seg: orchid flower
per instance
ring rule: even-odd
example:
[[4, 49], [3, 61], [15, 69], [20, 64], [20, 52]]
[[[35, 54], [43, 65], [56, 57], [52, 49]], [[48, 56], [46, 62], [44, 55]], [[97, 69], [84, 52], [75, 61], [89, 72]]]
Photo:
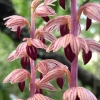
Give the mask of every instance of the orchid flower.
[[11, 28], [11, 31], [13, 31], [17, 32], [17, 37], [20, 38], [20, 33], [21, 29], [27, 25], [30, 30], [31, 28], [30, 24], [24, 17], [16, 15], [11, 15], [13, 16], [10, 16], [3, 19], [8, 21], [5, 22], [6, 27]]
[[26, 70], [21, 68], [18, 69], [17, 69], [11, 72], [3, 81], [3, 83], [11, 82], [10, 83], [12, 84], [22, 82], [26, 80], [28, 77], [31, 83], [31, 77], [30, 73]]
[[[66, 66], [59, 62], [55, 60], [51, 59], [47, 59], [47, 60], [40, 61], [36, 66], [36, 70], [37, 70], [43, 74], [43, 78], [40, 80], [40, 84], [42, 84], [44, 81], [45, 83], [50, 81], [55, 78], [57, 79], [63, 77], [63, 76], [65, 73], [68, 80], [68, 81], [70, 85], [71, 80], [70, 77], [70, 73], [67, 67], [68, 66]], [[60, 86], [63, 84], [58, 84]]]
[[[36, 79], [35, 82], [35, 89], [36, 87], [35, 91], [36, 95], [38, 93], [40, 93], [40, 89], [45, 89], [53, 91], [56, 91], [56, 89], [52, 84], [48, 83], [44, 83], [40, 84], [40, 79]], [[30, 84], [29, 86], [29, 91], [30, 89]]]
[[42, 2], [40, 5], [41, 0], [34, 0], [31, 5], [32, 11], [33, 11], [35, 16], [45, 17], [55, 15], [56, 14], [54, 10], [50, 7], [48, 6], [50, 5], [54, 5], [52, 3], [56, 1], [57, 0], [45, 0], [43, 4]]
[[88, 30], [91, 25], [92, 21], [92, 19], [97, 21], [100, 22], [100, 4], [92, 3], [88, 3], [84, 5], [79, 8], [77, 16], [77, 20], [79, 21], [82, 11], [83, 13], [83, 14], [87, 16], [86, 30]]
[[[89, 61], [85, 61], [85, 58], [88, 58], [86, 57], [88, 56], [85, 57], [85, 54], [86, 56], [90, 51], [94, 50], [100, 52], [100, 44], [95, 41], [91, 39], [86, 39], [86, 40], [79, 37], [78, 36], [76, 37], [71, 34], [68, 34], [64, 36], [57, 39], [53, 41], [51, 45], [47, 48], [47, 52], [50, 52], [52, 49], [54, 53], [55, 52], [58, 51], [61, 47], [65, 48], [70, 45], [70, 48], [73, 53], [77, 56], [78, 56], [80, 50], [83, 50], [85, 52], [83, 54], [84, 58], [84, 64], [87, 64], [88, 62]], [[72, 58], [68, 57], [68, 59], [72, 62], [73, 61], [74, 57], [73, 60]], [[87, 60], [91, 58], [91, 53], [90, 56]], [[67, 53], [71, 51], [66, 51], [67, 54], [69, 54]], [[73, 56], [75, 57], [74, 54]], [[72, 59], [72, 60], [71, 60], [69, 59]]]
[[34, 37], [37, 39], [41, 40], [44, 44], [45, 42], [45, 40], [47, 40], [51, 42], [55, 40], [56, 38], [54, 35], [47, 31], [44, 31], [43, 28], [40, 28], [36, 30], [35, 33]]
[[[36, 66], [36, 70], [38, 70], [41, 74], [42, 72], [43, 77], [44, 76], [50, 71], [54, 71], [52, 70], [57, 69], [61, 67], [63, 67], [61, 68], [66, 67], [67, 69], [67, 66], [62, 64], [62, 63], [59, 62], [55, 60], [51, 59], [47, 59], [45, 60], [39, 61], [37, 65]], [[56, 80], [58, 85], [62, 90], [64, 83], [64, 81], [63, 76], [58, 77]]]
[[17, 46], [16, 50], [15, 50], [8, 56], [7, 61], [12, 61], [16, 59], [21, 57], [25, 57], [29, 58], [30, 57], [32, 59], [36, 59], [36, 57], [37, 49], [35, 48], [42, 48], [46, 49], [48, 47], [44, 44], [38, 39], [24, 38], [23, 40], [26, 42], [23, 42]]
[[93, 93], [86, 89], [82, 87], [71, 87], [73, 88], [69, 88], [68, 90], [64, 92], [63, 96], [63, 100], [97, 100]]
[[56, 28], [60, 26], [61, 25], [69, 24], [68, 25], [68, 26], [71, 31], [71, 16], [70, 15], [67, 15], [63, 16], [58, 16], [47, 22], [45, 26], [44, 25], [43, 30], [51, 32]]

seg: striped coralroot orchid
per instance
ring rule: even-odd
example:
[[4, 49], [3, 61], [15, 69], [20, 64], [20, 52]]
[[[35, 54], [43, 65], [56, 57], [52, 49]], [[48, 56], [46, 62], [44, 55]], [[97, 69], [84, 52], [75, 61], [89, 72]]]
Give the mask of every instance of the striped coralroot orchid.
[[25, 38], [24, 39], [25, 42], [23, 42], [17, 46], [16, 50], [14, 51], [8, 56], [7, 61], [12, 61], [18, 58], [27, 57], [26, 59], [29, 59], [29, 56], [30, 58], [35, 60], [37, 56], [37, 49], [35, 48], [41, 48], [45, 49], [48, 47], [46, 45], [42, 43], [39, 39]]
[[45, 42], [43, 41], [47, 40], [51, 42], [55, 40], [57, 38], [52, 34], [50, 33], [52, 32], [44, 31], [43, 28], [40, 28], [36, 30], [34, 34], [34, 36], [35, 38], [41, 40], [44, 44]]
[[83, 14], [87, 16], [86, 25], [86, 30], [88, 30], [92, 23], [92, 19], [97, 21], [100, 22], [100, 4], [92, 3], [88, 3], [84, 5], [83, 5], [79, 8], [77, 16], [77, 17], [78, 22], [83, 11]]
[[45, 96], [41, 94], [36, 94], [32, 97], [28, 98], [28, 100], [54, 100], [49, 97]]
[[7, 20], [5, 23], [6, 27], [11, 28], [11, 31], [13, 31], [17, 32], [17, 37], [20, 38], [20, 35], [21, 29], [27, 25], [30, 30], [31, 28], [30, 24], [24, 17], [16, 15], [12, 15], [12, 16], [7, 17], [2, 20]]
[[30, 74], [27, 70], [20, 68], [18, 69], [17, 69], [11, 72], [3, 81], [3, 83], [7, 83], [10, 82], [12, 84], [22, 82], [26, 80], [28, 78], [30, 81], [31, 83], [31, 75]]
[[94, 95], [93, 93], [86, 89], [82, 87], [74, 87], [70, 88], [66, 91], [64, 92], [63, 96], [63, 100], [97, 100], [97, 99]]
[[[40, 79], [36, 79], [35, 82], [35, 86], [36, 90], [35, 88], [35, 93], [40, 93], [40, 89], [44, 89], [54, 91], [56, 91], [56, 89], [52, 84], [48, 83], [44, 83], [40, 84]], [[30, 89], [30, 83], [29, 85], [29, 91]]]
[[3, 19], [8, 21], [5, 22], [6, 27], [11, 28], [13, 28], [10, 30], [14, 31], [18, 31], [17, 30], [18, 27], [22, 28], [26, 26], [26, 24], [29, 28], [30, 30], [30, 24], [24, 17], [16, 15], [11, 15], [13, 16], [10, 16]]
[[54, 79], [56, 79], [65, 75], [66, 75], [66, 77], [68, 81], [69, 84], [71, 84], [71, 77], [70, 72], [66, 66], [64, 67], [56, 68], [50, 71], [45, 75], [44, 76], [40, 81], [40, 84], [52, 81]]
[[68, 24], [68, 28], [71, 29], [71, 16], [69, 15], [65, 15], [63, 16], [58, 16], [54, 18], [47, 22], [45, 26], [44, 25], [43, 30], [51, 32], [56, 28], [60, 26], [61, 25], [63, 25]]
[[81, 38], [77, 36], [75, 36], [72, 34], [68, 34], [64, 36], [57, 39], [53, 41], [51, 45], [47, 48], [47, 52], [50, 52], [52, 49], [54, 53], [55, 52], [58, 51], [61, 47], [65, 48], [70, 44], [71, 49], [73, 53], [77, 56], [78, 55], [80, 50], [82, 50], [80, 49], [84, 50], [87, 54], [89, 50], [88, 47], [88, 46], [84, 39]]
[[79, 21], [82, 11], [84, 14], [84, 16], [85, 14], [88, 18], [93, 19], [99, 22], [100, 22], [100, 15], [99, 17], [100, 13], [100, 4], [92, 3], [88, 3], [84, 5], [79, 8], [77, 16], [77, 20]]
[[[47, 60], [43, 60], [39, 62], [38, 63], [36, 66], [36, 70], [37, 70], [44, 76], [50, 71], [57, 68], [62, 67], [68, 67], [59, 62], [55, 60], [51, 59], [45, 59]], [[57, 78], [56, 81], [59, 87], [62, 89], [64, 84], [64, 78], [60, 76], [60, 77]]]
[[[57, 0], [45, 0], [44, 3], [42, 3], [36, 7], [36, 8], [34, 12], [35, 16], [45, 17], [50, 16], [52, 16], [56, 14], [54, 10], [50, 7], [48, 6], [50, 5], [54, 5], [52, 3], [56, 1]], [[38, 1], [39, 1], [40, 0], [38, 0]]]
[[48, 72], [53, 70], [54, 69], [58, 68], [62, 67], [60, 68], [66, 67], [67, 69], [69, 68], [65, 65], [64, 65], [61, 63], [53, 59], [47, 59], [45, 60], [39, 61], [37, 65], [36, 63], [36, 70], [37, 70], [41, 73], [42, 73], [43, 76], [45, 76]]

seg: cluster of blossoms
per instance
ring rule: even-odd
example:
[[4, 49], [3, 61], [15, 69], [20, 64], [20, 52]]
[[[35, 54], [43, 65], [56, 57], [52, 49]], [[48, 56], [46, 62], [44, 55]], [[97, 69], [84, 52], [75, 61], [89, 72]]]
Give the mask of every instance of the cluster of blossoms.
[[[71, 17], [70, 15], [58, 16], [51, 19], [48, 17], [56, 15], [55, 11], [49, 6], [55, 6], [53, 3], [57, 0], [44, 0], [42, 3], [42, 0], [34, 0], [31, 4], [31, 23], [27, 20], [21, 16], [15, 15], [14, 15], [4, 18], [6, 27], [11, 28], [11, 30], [17, 32], [17, 37], [20, 38], [21, 29], [27, 25], [30, 31], [30, 38], [24, 38], [22, 43], [17, 46], [16, 50], [15, 50], [8, 56], [7, 61], [12, 61], [17, 59], [20, 58], [20, 61], [22, 68], [18, 68], [13, 71], [4, 79], [3, 83], [5, 83], [10, 82], [11, 84], [18, 83], [19, 88], [23, 93], [25, 85], [25, 80], [29, 78], [29, 86], [30, 96], [27, 100], [51, 100], [53, 99], [44, 95], [43, 95], [42, 91], [43, 89], [47, 89], [52, 91], [56, 91], [56, 88], [49, 82], [55, 78], [58, 85], [62, 90], [64, 82], [64, 77], [65, 75], [68, 81], [69, 89], [64, 92], [62, 100], [97, 100], [95, 96], [88, 90], [82, 87], [78, 87], [77, 83], [78, 55], [81, 49], [82, 51], [82, 55], [84, 63], [84, 65], [88, 63], [90, 60], [92, 56], [92, 51], [96, 51], [100, 52], [100, 44], [95, 41], [96, 40], [88, 39], [84, 39], [78, 36], [81, 32], [81, 27], [79, 22], [82, 11], [87, 18], [86, 23], [86, 29], [87, 31], [90, 27], [92, 23], [92, 19], [100, 22], [100, 5], [95, 3], [88, 3], [82, 6], [78, 9], [78, 12], [76, 9], [76, 1], [78, 0], [71, 0]], [[37, 49], [40, 48], [45, 49], [47, 53], [48, 52], [53, 51], [54, 52], [58, 51], [61, 47], [63, 47], [66, 58], [70, 61], [71, 65], [71, 70], [69, 70], [67, 66], [57, 61], [52, 59], [48, 59], [40, 61], [35, 65], [34, 64], [35, 59], [36, 61], [37, 55]], [[41, 28], [35, 30], [35, 19], [38, 17], [42, 17], [46, 22], [45, 26]], [[59, 29], [59, 31], [58, 31], [61, 35], [61, 37], [57, 38], [52, 34], [55, 29]], [[65, 9], [65, 0], [59, 0], [59, 3], [62, 8]], [[36, 78], [36, 74], [38, 70], [40, 73], [40, 78]], [[48, 46], [46, 46], [45, 41], [48, 40], [51, 44]], [[30, 65], [30, 73], [27, 69], [28, 65]], [[21, 99], [15, 99], [18, 100], [23, 100]]]

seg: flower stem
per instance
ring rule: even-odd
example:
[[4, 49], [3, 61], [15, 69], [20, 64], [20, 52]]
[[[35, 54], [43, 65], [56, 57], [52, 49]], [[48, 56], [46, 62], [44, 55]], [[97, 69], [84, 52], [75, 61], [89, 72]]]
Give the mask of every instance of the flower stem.
[[[34, 64], [34, 60], [31, 59], [30, 62], [30, 66], [31, 74], [32, 82], [30, 84], [30, 95], [31, 97], [34, 96], [35, 92], [35, 80], [36, 78]], [[35, 24], [33, 20], [33, 13], [31, 13], [31, 27], [30, 38], [34, 38], [35, 26]]]
[[[71, 35], [72, 33], [75, 37], [76, 36], [78, 35], [78, 23], [76, 19], [77, 15], [77, 8], [76, 10], [77, 4], [77, 0], [71, 0], [71, 19], [72, 17], [71, 24]], [[78, 57], [77, 55], [71, 64], [71, 77], [72, 81], [70, 85], [70, 87], [76, 87], [77, 85], [78, 78], [77, 80], [78, 76]]]

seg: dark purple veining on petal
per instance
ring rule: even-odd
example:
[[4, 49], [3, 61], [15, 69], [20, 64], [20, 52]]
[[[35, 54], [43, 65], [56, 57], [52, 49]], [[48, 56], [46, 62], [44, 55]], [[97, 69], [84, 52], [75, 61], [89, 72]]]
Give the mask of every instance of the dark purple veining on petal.
[[30, 62], [29, 57], [22, 57], [20, 60], [20, 62], [23, 68], [26, 69], [28, 66]]
[[84, 64], [85, 65], [89, 62], [92, 57], [92, 51], [90, 51], [86, 54], [84, 50], [82, 53]]
[[70, 44], [65, 48], [64, 49], [65, 55], [67, 59], [71, 62], [74, 60], [75, 56], [75, 55], [72, 51], [70, 45]]
[[25, 80], [24, 82], [20, 82], [19, 81], [18, 86], [22, 93], [24, 91], [25, 85]]
[[36, 60], [37, 56], [37, 50], [32, 44], [31, 46], [27, 46], [26, 49], [28, 55], [31, 59]]
[[62, 8], [65, 9], [66, 7], [65, 8], [66, 4], [65, 6], [66, 0], [59, 0], [59, 3]]
[[58, 86], [62, 89], [63, 89], [64, 82], [64, 78], [62, 77], [58, 78], [56, 80]]
[[42, 17], [47, 23], [50, 19], [48, 16], [46, 17]]
[[20, 39], [20, 35], [21, 31], [20, 25], [17, 29], [16, 35], [17, 33], [17, 38]]
[[61, 36], [63, 36], [69, 33], [69, 31], [68, 24], [64, 25], [60, 25], [60, 32]]
[[87, 17], [86, 22], [86, 31], [89, 29], [92, 23], [92, 20]]

